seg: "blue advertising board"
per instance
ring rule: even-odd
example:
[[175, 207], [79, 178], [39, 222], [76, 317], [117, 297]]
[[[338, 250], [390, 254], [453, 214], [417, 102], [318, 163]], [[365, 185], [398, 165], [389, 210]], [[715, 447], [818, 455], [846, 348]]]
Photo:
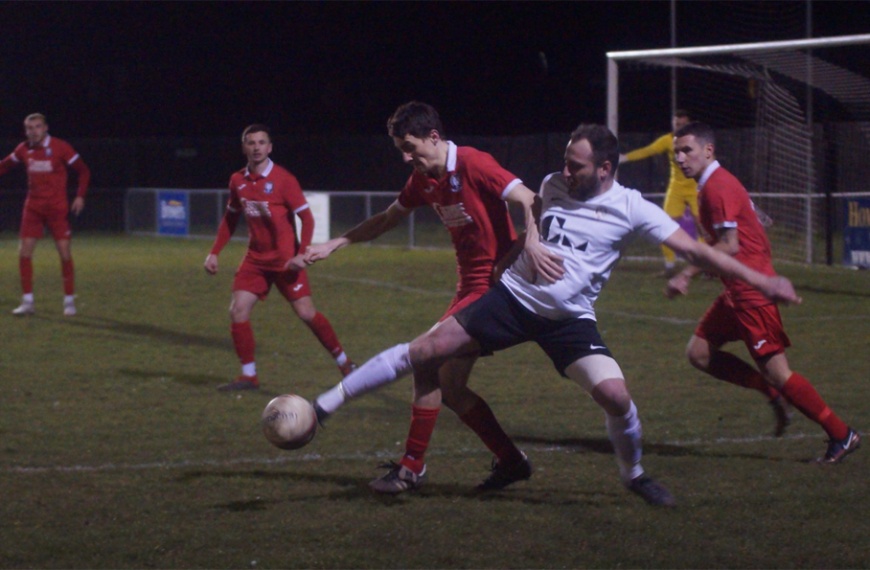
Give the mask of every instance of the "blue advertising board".
[[169, 235], [184, 236], [188, 235], [190, 218], [189, 213], [189, 200], [187, 192], [171, 191], [160, 191], [157, 196], [158, 201], [157, 208], [158, 215], [157, 216], [158, 233], [162, 235]]
[[870, 198], [848, 198], [846, 202], [846, 206], [844, 230], [844, 264], [857, 267], [870, 268]]

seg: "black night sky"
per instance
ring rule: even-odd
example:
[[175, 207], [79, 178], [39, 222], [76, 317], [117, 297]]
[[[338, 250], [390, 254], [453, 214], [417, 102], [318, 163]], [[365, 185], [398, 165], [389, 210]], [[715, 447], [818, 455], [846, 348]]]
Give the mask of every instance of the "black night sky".
[[[430, 102], [440, 110], [448, 132], [483, 135], [507, 135], [566, 131], [580, 121], [605, 121], [605, 51], [670, 47], [670, 1], [456, 2], [4, 2], [0, 7], [3, 64], [0, 85], [0, 137], [20, 138], [22, 117], [33, 111], [46, 113], [54, 131], [65, 137], [235, 136], [245, 123], [268, 122], [276, 132], [318, 134], [384, 134], [385, 119], [397, 105], [413, 98]], [[806, 38], [807, 9], [811, 9], [812, 37], [866, 33], [870, 30], [870, 1], [717, 2], [677, 0], [677, 46]], [[667, 128], [659, 114], [649, 129]]]

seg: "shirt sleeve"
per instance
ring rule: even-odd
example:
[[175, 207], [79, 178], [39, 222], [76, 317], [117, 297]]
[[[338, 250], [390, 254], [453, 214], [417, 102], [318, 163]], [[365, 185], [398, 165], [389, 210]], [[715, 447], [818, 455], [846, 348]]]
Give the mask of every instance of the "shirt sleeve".
[[667, 153], [673, 144], [673, 135], [669, 133], [660, 137], [647, 146], [629, 152], [625, 155], [627, 161], [635, 161], [644, 159], [653, 156]]

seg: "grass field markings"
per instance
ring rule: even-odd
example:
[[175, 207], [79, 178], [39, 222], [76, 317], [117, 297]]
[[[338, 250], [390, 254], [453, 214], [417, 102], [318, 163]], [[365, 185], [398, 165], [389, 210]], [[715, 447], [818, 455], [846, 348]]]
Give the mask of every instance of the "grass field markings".
[[[13, 466], [0, 469], [1, 473], [12, 474], [35, 475], [47, 473], [88, 473], [118, 471], [132, 471], [165, 470], [212, 467], [223, 468], [241, 465], [258, 465], [265, 466], [326, 460], [335, 461], [382, 461], [397, 457], [396, 449], [375, 451], [331, 454], [311, 453], [290, 453], [277, 457], [255, 457], [221, 460], [189, 460], [162, 462], [149, 462], [136, 464], [126, 463], [105, 463], [97, 465], [62, 465], [31, 467]], [[761, 436], [730, 438], [720, 437], [709, 440], [701, 439], [685, 440], [645, 441], [643, 445], [652, 449], [663, 446], [682, 447], [727, 445], [746, 443], [763, 443], [780, 440], [799, 440], [818, 437], [818, 434], [797, 433], [777, 438], [773, 436]], [[525, 451], [537, 454], [556, 453], [574, 453], [581, 449], [587, 451], [596, 452], [578, 444], [523, 445]], [[427, 452], [427, 456], [464, 456], [491, 455], [488, 450], [481, 448], [461, 448], [445, 450], [434, 449]]]
[[435, 290], [405, 286], [394, 283], [372, 279], [356, 278], [351, 278], [333, 275], [324, 275], [323, 277], [329, 280], [336, 281], [354, 283], [380, 288], [390, 289], [405, 292], [449, 298], [453, 297], [455, 293], [453, 290]]
[[[394, 283], [372, 279], [352, 278], [328, 274], [322, 276], [328, 280], [361, 284], [381, 288], [396, 290], [405, 292], [449, 298], [454, 295], [454, 291], [435, 290], [404, 286]], [[650, 320], [680, 326], [695, 325], [700, 317], [688, 319], [615, 310], [596, 310], [601, 315], [612, 315], [641, 320]], [[842, 321], [865, 320], [870, 319], [870, 315], [860, 315], [850, 314], [845, 315], [800, 316], [787, 318], [791, 321], [829, 321], [833, 320]]]

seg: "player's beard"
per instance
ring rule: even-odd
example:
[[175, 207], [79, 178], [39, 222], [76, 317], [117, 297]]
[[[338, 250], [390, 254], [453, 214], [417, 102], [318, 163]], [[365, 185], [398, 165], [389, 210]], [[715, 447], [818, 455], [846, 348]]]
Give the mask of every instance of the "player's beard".
[[596, 177], [585, 177], [580, 180], [572, 177], [569, 183], [569, 195], [573, 198], [582, 201], [587, 200], [597, 195], [600, 190], [602, 182]]

